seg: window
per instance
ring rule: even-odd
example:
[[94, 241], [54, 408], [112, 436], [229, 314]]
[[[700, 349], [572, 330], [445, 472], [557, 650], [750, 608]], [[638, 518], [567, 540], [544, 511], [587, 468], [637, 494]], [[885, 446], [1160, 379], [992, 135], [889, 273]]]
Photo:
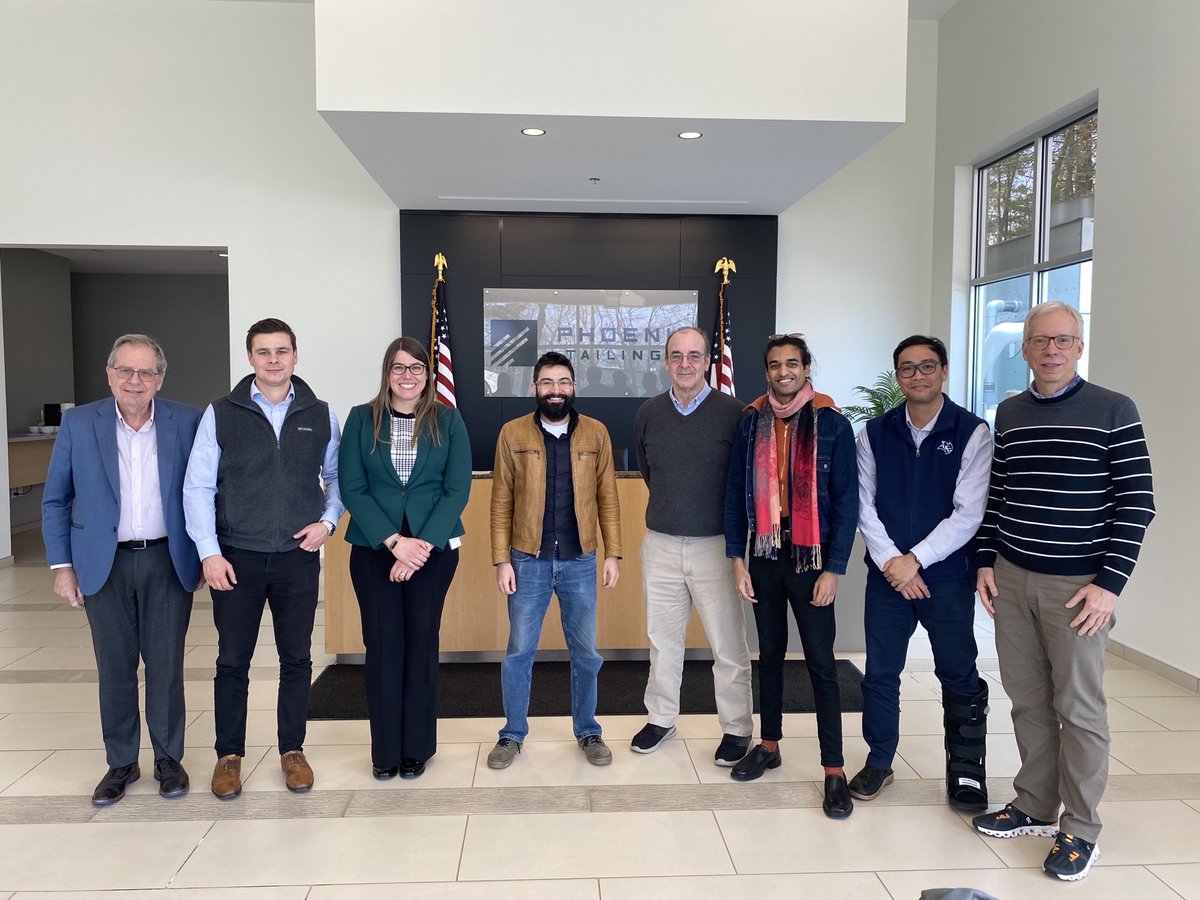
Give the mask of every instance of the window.
[[1098, 116], [1095, 111], [1031, 141], [976, 171], [972, 295], [972, 363], [971, 404], [974, 411], [993, 423], [996, 407], [1004, 398], [1027, 388], [1029, 373], [1021, 354], [1023, 319], [1033, 304], [1059, 300], [1077, 308], [1084, 318], [1085, 353], [1079, 364], [1079, 373], [1087, 377], [1086, 344], [1090, 323], [1092, 249]]

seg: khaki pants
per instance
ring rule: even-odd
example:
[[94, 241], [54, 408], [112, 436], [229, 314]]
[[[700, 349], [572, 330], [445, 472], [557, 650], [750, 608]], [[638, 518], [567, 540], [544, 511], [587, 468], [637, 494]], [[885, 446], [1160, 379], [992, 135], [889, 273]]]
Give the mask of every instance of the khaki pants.
[[1094, 576], [1068, 576], [1039, 574], [1022, 568], [999, 556], [994, 570], [999, 595], [995, 600], [996, 641], [1003, 685], [1013, 704], [1012, 717], [1022, 765], [1014, 781], [1015, 805], [1029, 816], [1050, 822], [1058, 818], [1060, 830], [1094, 843], [1102, 829], [1097, 809], [1107, 783], [1109, 739], [1106, 702], [1103, 689], [1104, 656], [1115, 617], [1098, 633], [1084, 638], [1068, 625], [1083, 605], [1068, 609], [1064, 605], [1079, 588], [1091, 582]]
[[753, 734], [751, 673], [743, 604], [736, 592], [730, 560], [725, 557], [724, 536], [682, 537], [647, 531], [641, 550], [651, 667], [645, 697], [649, 723], [663, 727], [673, 726], [678, 715], [685, 646], [685, 634], [693, 603], [704, 627], [714, 657], [713, 672], [717, 713], [723, 733], [747, 738]]

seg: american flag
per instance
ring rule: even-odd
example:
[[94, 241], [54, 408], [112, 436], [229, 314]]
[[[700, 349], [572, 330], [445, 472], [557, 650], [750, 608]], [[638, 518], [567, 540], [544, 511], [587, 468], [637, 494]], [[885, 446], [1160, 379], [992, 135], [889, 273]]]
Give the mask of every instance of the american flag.
[[431, 332], [431, 353], [436, 381], [436, 396], [439, 401], [448, 406], [457, 408], [450, 344], [450, 338], [445, 299], [445, 282], [439, 271], [433, 290]]
[[735, 395], [731, 326], [727, 300], [725, 295], [726, 283], [722, 283], [719, 291], [717, 316], [713, 332], [714, 338], [713, 358], [708, 380], [712, 390], [731, 395]]

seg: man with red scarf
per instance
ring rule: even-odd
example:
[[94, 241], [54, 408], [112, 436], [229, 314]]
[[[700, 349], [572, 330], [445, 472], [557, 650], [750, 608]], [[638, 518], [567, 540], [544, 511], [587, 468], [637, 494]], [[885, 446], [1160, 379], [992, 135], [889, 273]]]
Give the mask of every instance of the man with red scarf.
[[809, 378], [812, 358], [802, 334], [771, 335], [764, 356], [769, 391], [749, 405], [735, 435], [726, 490], [726, 555], [732, 559], [735, 583], [742, 599], [753, 604], [759, 642], [761, 741], [731, 772], [732, 779], [750, 782], [782, 764], [777, 742], [782, 738], [783, 663], [787, 649], [787, 608], [795, 615], [815, 699], [821, 762], [825, 774], [823, 811], [831, 818], [846, 818], [854, 811], [843, 766], [840, 696], [833, 650], [835, 634], [834, 602], [839, 576], [845, 574], [858, 518], [857, 468], [853, 431], [829, 396], [815, 392]]

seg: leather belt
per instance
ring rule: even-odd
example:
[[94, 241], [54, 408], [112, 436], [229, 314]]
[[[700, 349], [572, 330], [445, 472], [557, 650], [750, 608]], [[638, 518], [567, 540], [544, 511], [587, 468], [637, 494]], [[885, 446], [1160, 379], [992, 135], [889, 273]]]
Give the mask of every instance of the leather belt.
[[123, 550], [143, 550], [150, 547], [165, 543], [169, 540], [166, 536], [154, 539], [146, 539], [117, 542], [117, 548]]

